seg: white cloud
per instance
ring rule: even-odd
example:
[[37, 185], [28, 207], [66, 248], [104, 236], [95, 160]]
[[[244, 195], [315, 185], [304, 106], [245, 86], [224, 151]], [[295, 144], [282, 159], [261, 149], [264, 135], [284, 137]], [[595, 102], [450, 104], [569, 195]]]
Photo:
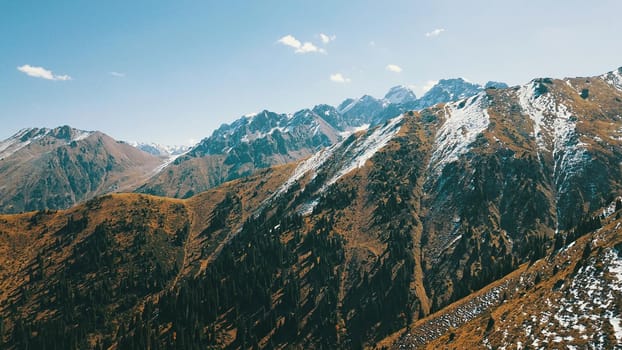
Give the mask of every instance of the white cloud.
[[327, 44], [330, 42], [335, 40], [336, 39], [336, 35], [329, 35], [322, 33], [319, 34], [321, 40], [323, 44]]
[[438, 37], [441, 33], [445, 32], [445, 29], [443, 28], [437, 28], [430, 32], [425, 33], [425, 36], [428, 37]]
[[421, 88], [423, 93], [424, 93], [428, 91], [438, 83], [438, 80], [428, 80], [422, 88]]
[[110, 75], [115, 77], [119, 77], [120, 78], [125, 77], [125, 73], [115, 72], [116, 71], [113, 71], [109, 72]]
[[68, 75], [57, 75], [53, 74], [53, 72], [42, 67], [31, 66], [26, 63], [25, 65], [17, 67], [18, 70], [32, 77], [40, 78], [48, 80], [53, 80], [66, 81], [73, 79]]
[[292, 47], [297, 49], [301, 47], [301, 42], [291, 35], [287, 35], [278, 40], [278, 42], [284, 45]]
[[316, 52], [325, 53], [325, 50], [317, 47], [312, 43], [310, 42], [305, 42], [300, 48], [295, 51], [297, 53], [303, 53]]
[[351, 81], [350, 79], [345, 77], [340, 73], [330, 74], [330, 80], [337, 83], [348, 83]]
[[387, 70], [393, 72], [398, 73], [402, 71], [402, 68], [400, 66], [393, 64], [389, 64], [384, 68]]
[[370, 47], [374, 47], [376, 46], [376, 42], [375, 41], [371, 41], [368, 43]]
[[313, 52], [326, 53], [325, 49], [319, 48], [310, 42], [305, 42], [303, 43], [291, 35], [286, 35], [278, 40], [278, 43], [294, 48], [296, 53], [301, 53], [301, 54]]

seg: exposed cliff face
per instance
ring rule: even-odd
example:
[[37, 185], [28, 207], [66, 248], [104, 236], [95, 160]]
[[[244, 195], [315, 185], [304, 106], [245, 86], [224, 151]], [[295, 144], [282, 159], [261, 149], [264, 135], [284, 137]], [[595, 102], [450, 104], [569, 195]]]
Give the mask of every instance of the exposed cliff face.
[[117, 142], [103, 133], [81, 131], [66, 126], [53, 129], [25, 129], [0, 144], [2, 158], [0, 162], [0, 212], [11, 213], [34, 210], [67, 208], [75, 204], [105, 193], [132, 190], [151, 176], [163, 160], [123, 143]]

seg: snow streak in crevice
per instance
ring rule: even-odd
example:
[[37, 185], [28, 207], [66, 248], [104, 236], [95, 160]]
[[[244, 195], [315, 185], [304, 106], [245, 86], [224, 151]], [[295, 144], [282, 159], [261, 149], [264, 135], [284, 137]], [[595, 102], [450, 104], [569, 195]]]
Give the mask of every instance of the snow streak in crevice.
[[550, 153], [553, 160], [553, 172], [552, 176], [557, 193], [556, 201], [565, 193], [571, 189], [572, 184], [570, 180], [576, 173], [582, 169], [589, 155], [587, 153], [586, 145], [579, 140], [579, 136], [576, 130], [577, 117], [573, 115], [570, 109], [553, 96], [554, 91], [536, 95], [535, 91], [537, 82], [532, 82], [518, 89], [518, 99], [523, 112], [532, 119], [534, 132], [534, 136], [536, 140], [538, 156], [540, 159], [541, 153]]
[[349, 148], [344, 152], [345, 156], [344, 158], [351, 158], [351, 160], [347, 163], [327, 182], [327, 187], [333, 184], [338, 180], [345, 175], [356, 169], [361, 167], [375, 154], [381, 149], [386, 146], [391, 139], [397, 134], [401, 127], [402, 116], [399, 116], [390, 120], [381, 127], [376, 128], [370, 135], [358, 139], [347, 147]]
[[434, 151], [431, 158], [430, 164], [430, 168], [435, 174], [439, 175], [447, 164], [457, 161], [459, 157], [467, 153], [470, 149], [471, 144], [475, 142], [477, 138], [489, 125], [489, 116], [487, 111], [488, 103], [486, 99], [486, 93], [483, 92], [468, 99], [448, 104], [445, 108], [446, 119], [443, 125], [438, 132], [435, 140]]

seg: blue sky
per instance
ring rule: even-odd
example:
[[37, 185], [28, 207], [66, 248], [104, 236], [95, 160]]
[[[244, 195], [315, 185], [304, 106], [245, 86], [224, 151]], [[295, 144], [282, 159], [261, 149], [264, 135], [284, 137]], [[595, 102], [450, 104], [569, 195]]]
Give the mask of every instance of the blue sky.
[[618, 0], [584, 1], [442, 1], [273, 1], [153, 1], [58, 1], [0, 0], [0, 140], [25, 127], [69, 125], [82, 129], [103, 131], [117, 139], [159, 142], [165, 144], [185, 144], [207, 136], [222, 123], [233, 121], [243, 114], [269, 109], [278, 112], [291, 112], [320, 103], [337, 104], [345, 98], [369, 94], [380, 97], [392, 86], [399, 84], [412, 85], [419, 96], [430, 81], [452, 77], [462, 77], [481, 83], [491, 80], [504, 81], [512, 85], [524, 83], [535, 77], [589, 76], [606, 72], [622, 65], [622, 47], [619, 35], [619, 15], [622, 11], [622, 2]]

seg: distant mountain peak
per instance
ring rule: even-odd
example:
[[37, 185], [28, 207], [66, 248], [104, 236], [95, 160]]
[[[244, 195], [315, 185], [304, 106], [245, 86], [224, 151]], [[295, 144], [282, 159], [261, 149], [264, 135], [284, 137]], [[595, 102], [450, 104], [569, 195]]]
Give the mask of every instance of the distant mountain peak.
[[0, 159], [8, 157], [14, 153], [36, 141], [46, 137], [63, 141], [68, 143], [85, 139], [94, 133], [93, 131], [87, 131], [73, 128], [67, 125], [63, 125], [52, 129], [46, 128], [38, 128], [34, 127], [22, 129], [10, 137], [0, 142]]
[[508, 86], [506, 83], [502, 82], [492, 81], [488, 81], [484, 86], [485, 89], [491, 89], [489, 88], [498, 89], [508, 88]]
[[337, 107], [337, 111], [342, 114], [346, 112], [352, 108], [360, 99], [348, 98], [347, 98]]
[[164, 157], [175, 157], [184, 154], [194, 146], [178, 145], [164, 145], [156, 143], [150, 143], [138, 142], [134, 141], [132, 142], [128, 142], [128, 144], [136, 148], [155, 156]]
[[421, 109], [429, 107], [440, 103], [457, 101], [458, 100], [475, 95], [485, 89], [481, 85], [470, 82], [463, 78], [450, 78], [448, 79], [442, 79], [429, 90], [425, 93], [423, 97], [418, 100], [418, 108]]
[[62, 126], [53, 128], [30, 128], [21, 130], [11, 137], [0, 142], [0, 188], [2, 192], [0, 199], [0, 212], [14, 212], [35, 210], [67, 208], [81, 201], [109, 192], [132, 190], [152, 176], [163, 163], [163, 159], [141, 151], [124, 142], [117, 141], [102, 132], [76, 129], [69, 126]]
[[402, 85], [392, 87], [385, 95], [384, 98], [387, 102], [395, 104], [401, 104], [408, 103], [416, 101], [417, 98], [414, 92], [409, 87]]

